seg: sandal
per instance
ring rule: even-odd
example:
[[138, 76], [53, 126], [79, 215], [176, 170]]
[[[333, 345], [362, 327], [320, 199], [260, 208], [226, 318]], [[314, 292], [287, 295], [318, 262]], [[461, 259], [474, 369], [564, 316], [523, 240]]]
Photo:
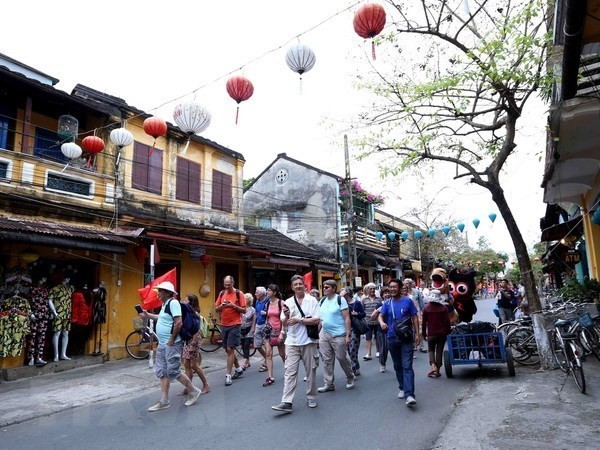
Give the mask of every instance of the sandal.
[[429, 372], [427, 376], [431, 378], [435, 378], [437, 376], [436, 373], [438, 373], [434, 370], [433, 370]]
[[263, 383], [263, 387], [267, 387], [275, 383], [275, 379], [273, 378], [267, 378], [265, 382]]
[[268, 369], [265, 365], [261, 365], [260, 369], [259, 367], [259, 372], [264, 372], [268, 370]]

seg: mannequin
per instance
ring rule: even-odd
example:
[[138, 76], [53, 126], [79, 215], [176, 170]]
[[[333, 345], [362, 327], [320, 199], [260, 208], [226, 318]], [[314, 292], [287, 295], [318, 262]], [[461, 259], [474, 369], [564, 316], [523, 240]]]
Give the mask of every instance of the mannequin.
[[[71, 278], [65, 278], [62, 282], [51, 289], [49, 294], [50, 299], [49, 306], [55, 316], [54, 324], [53, 328], [54, 332], [53, 339], [54, 357], [54, 361], [65, 360], [71, 360], [66, 354], [68, 343], [68, 338], [71, 325], [71, 317], [72, 295], [74, 291], [74, 287], [69, 284]], [[60, 353], [59, 351], [59, 343], [61, 343]], [[59, 341], [62, 335], [62, 342]]]
[[43, 276], [38, 282], [37, 286], [32, 289], [30, 301], [31, 308], [30, 323], [30, 334], [27, 339], [26, 345], [27, 351], [27, 359], [30, 366], [36, 365], [41, 366], [48, 364], [42, 359], [45, 340], [49, 319], [52, 317], [51, 312], [49, 296], [49, 290], [46, 284], [47, 279]]
[[101, 281], [98, 287], [93, 290], [93, 312], [94, 334], [94, 345], [95, 349], [92, 355], [100, 355], [102, 346], [102, 324], [106, 322], [106, 301], [107, 293], [104, 281]]

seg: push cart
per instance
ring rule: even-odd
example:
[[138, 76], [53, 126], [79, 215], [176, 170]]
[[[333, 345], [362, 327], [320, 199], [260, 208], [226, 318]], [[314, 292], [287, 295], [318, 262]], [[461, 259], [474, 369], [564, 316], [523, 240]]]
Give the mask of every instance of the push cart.
[[505, 348], [501, 332], [488, 332], [484, 333], [464, 334], [451, 334], [447, 336], [447, 350], [443, 352], [445, 373], [448, 378], [453, 378], [453, 365], [460, 365], [475, 364], [480, 367], [484, 365], [506, 363], [509, 376], [515, 376], [515, 367], [512, 353], [510, 348]]

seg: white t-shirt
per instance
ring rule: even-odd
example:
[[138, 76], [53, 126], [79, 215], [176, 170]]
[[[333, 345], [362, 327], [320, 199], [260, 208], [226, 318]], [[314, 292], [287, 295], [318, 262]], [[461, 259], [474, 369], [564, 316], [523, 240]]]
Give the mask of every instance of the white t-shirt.
[[[288, 325], [285, 345], [294, 345], [298, 346], [307, 345], [318, 341], [311, 339], [307, 336], [306, 327], [304, 324], [299, 323], [294, 325]], [[320, 318], [320, 308], [317, 299], [306, 293], [301, 303], [299, 299], [298, 301], [305, 316]], [[285, 301], [285, 305], [289, 308], [290, 314], [289, 318], [296, 318], [301, 319], [302, 315], [298, 309], [294, 300], [294, 297], [290, 297]]]

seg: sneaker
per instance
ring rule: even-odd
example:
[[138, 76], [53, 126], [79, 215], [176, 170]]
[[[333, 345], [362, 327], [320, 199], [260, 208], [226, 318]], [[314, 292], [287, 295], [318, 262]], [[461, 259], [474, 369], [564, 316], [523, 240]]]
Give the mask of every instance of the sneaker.
[[403, 399], [405, 396], [405, 394], [403, 390], [400, 390], [398, 394], [398, 398]]
[[387, 369], [386, 371], [386, 366], [382, 365], [381, 364], [379, 371], [381, 373], [386, 373]]
[[240, 370], [235, 370], [232, 376], [232, 379], [236, 379], [240, 377], [244, 374], [244, 372], [240, 367]]
[[361, 374], [360, 370], [356, 370], [354, 373], [355, 377], [361, 376]]
[[188, 396], [188, 400], [183, 404], [186, 406], [191, 406], [196, 403], [196, 402], [201, 394], [201, 390], [200, 389], [196, 389], [192, 394]]
[[225, 377], [225, 386], [228, 386], [232, 384], [232, 376], [228, 374]]
[[377, 358], [381, 355], [380, 354], [379, 352], [376, 352], [376, 356]]
[[356, 378], [355, 376], [351, 379], [347, 379], [346, 389], [353, 389], [355, 385], [354, 383], [355, 383]]
[[416, 405], [417, 403], [414, 397], [409, 395], [406, 400], [406, 405], [410, 407]]
[[370, 360], [373, 358], [369, 355], [365, 355], [364, 357], [363, 355], [363, 360], [368, 361], [366, 360]]
[[320, 387], [316, 390], [320, 393], [323, 393], [336, 390], [334, 389], [336, 388], [332, 385], [326, 385], [324, 386]]
[[271, 407], [273, 410], [282, 412], [287, 413], [292, 413], [292, 403], [282, 402], [281, 404], [275, 405]]
[[164, 402], [160, 401], [159, 402], [152, 406], [148, 408], [148, 411], [151, 412], [159, 411], [161, 410], [170, 408], [170, 402], [168, 401]]
[[317, 407], [317, 403], [316, 399], [312, 398], [309, 398], [307, 401], [308, 406], [309, 408], [313, 408]]
[[304, 383], [305, 382], [307, 381], [307, 377], [305, 376], [303, 379]]

